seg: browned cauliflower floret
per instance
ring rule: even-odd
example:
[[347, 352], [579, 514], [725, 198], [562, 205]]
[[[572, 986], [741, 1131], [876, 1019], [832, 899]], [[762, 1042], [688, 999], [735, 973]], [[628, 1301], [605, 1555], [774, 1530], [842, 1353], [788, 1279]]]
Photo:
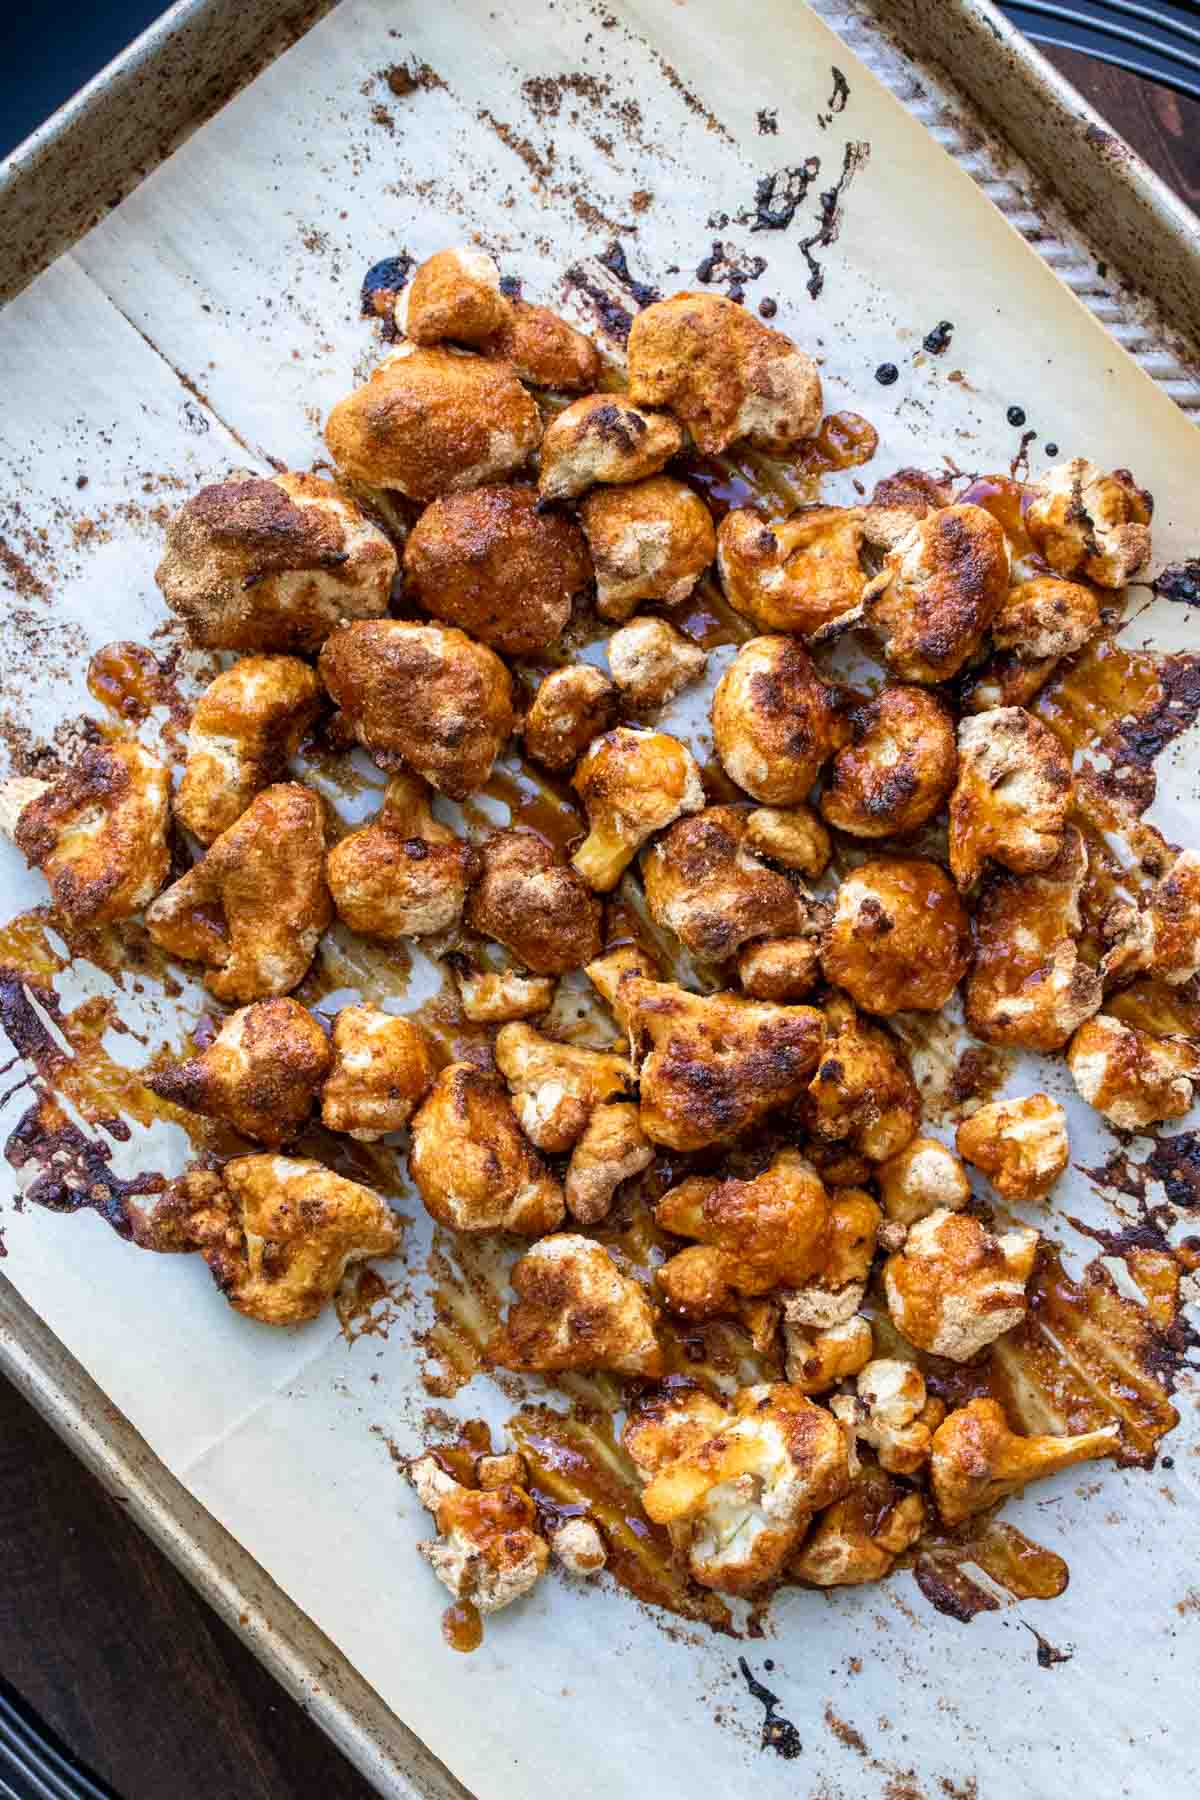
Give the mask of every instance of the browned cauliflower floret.
[[854, 1375], [867, 1364], [873, 1353], [873, 1333], [869, 1320], [856, 1313], [851, 1318], [822, 1330], [812, 1330], [795, 1323], [784, 1323], [787, 1381], [808, 1395], [825, 1392], [842, 1380]]
[[645, 948], [638, 944], [620, 944], [587, 966], [585, 973], [606, 1003], [619, 1025], [628, 1032], [629, 1025], [628, 1010], [621, 996], [623, 987], [636, 976], [652, 981], [658, 980], [658, 965]]
[[390, 620], [356, 623], [333, 634], [322, 649], [319, 665], [321, 678], [336, 704], [343, 709], [360, 743], [385, 769], [404, 764], [447, 795], [460, 800], [482, 786], [513, 727], [512, 684], [508, 670], [495, 652], [456, 629]]
[[996, 653], [964, 677], [959, 692], [960, 710], [966, 713], [981, 713], [1000, 707], [1027, 706], [1046, 684], [1059, 666], [1060, 658], [1047, 658], [1027, 661], [1014, 652], [1004, 651]]
[[762, 636], [744, 644], [716, 687], [712, 704], [713, 737], [717, 755], [730, 778], [753, 797], [774, 806], [789, 806], [805, 800], [823, 763], [847, 740], [844, 692], [823, 679], [800, 642], [785, 636]]
[[1033, 1480], [1048, 1476], [1081, 1462], [1111, 1455], [1119, 1449], [1119, 1433], [1116, 1424], [1074, 1436], [1021, 1436], [1010, 1430], [1002, 1407], [994, 1399], [976, 1399], [950, 1414], [934, 1433], [931, 1466], [933, 1492], [944, 1524], [951, 1527], [990, 1507]]
[[862, 1584], [882, 1579], [890, 1572], [898, 1555], [916, 1542], [925, 1526], [925, 1502], [920, 1494], [902, 1486], [876, 1466], [861, 1468], [847, 1496], [821, 1512], [799, 1552], [790, 1561], [787, 1572], [795, 1579], [821, 1588]]
[[613, 633], [607, 645], [607, 656], [612, 679], [630, 707], [641, 710], [662, 708], [703, 674], [707, 663], [707, 653], [664, 619], [649, 616], [636, 618]]
[[553, 1557], [570, 1574], [588, 1578], [603, 1569], [607, 1562], [607, 1550], [601, 1533], [592, 1521], [584, 1517], [573, 1517], [567, 1519], [550, 1532], [549, 1541]]
[[917, 1136], [875, 1170], [881, 1200], [888, 1222], [905, 1230], [918, 1220], [937, 1210], [957, 1211], [966, 1205], [971, 1193], [969, 1181], [961, 1161], [949, 1148], [934, 1138]]
[[598, 956], [601, 945], [601, 904], [575, 872], [547, 842], [529, 831], [513, 830], [494, 833], [481, 848], [482, 870], [468, 902], [467, 922], [477, 931], [505, 945], [526, 968], [538, 975], [558, 974], [577, 968]]
[[863, 509], [856, 507], [813, 506], [784, 519], [769, 522], [751, 508], [732, 509], [722, 521], [717, 534], [717, 557], [722, 586], [729, 604], [764, 632], [793, 632], [809, 637], [859, 604], [865, 581], [861, 560], [863, 544]]
[[158, 897], [145, 916], [151, 938], [171, 955], [206, 964], [205, 984], [224, 1002], [244, 1002], [289, 992], [303, 979], [334, 911], [324, 876], [324, 816], [320, 797], [301, 784], [275, 784], [259, 793], [236, 823], [216, 838], [204, 858]]
[[951, 870], [962, 892], [974, 885], [988, 857], [1019, 874], [1030, 874], [1050, 867], [1061, 850], [1072, 793], [1071, 765], [1059, 741], [1047, 727], [1021, 707], [1001, 707], [961, 720], [958, 734], [959, 774], [949, 804], [949, 850]]
[[450, 625], [459, 627], [506, 655], [526, 657], [558, 639], [570, 616], [574, 597], [588, 587], [592, 571], [586, 543], [577, 525], [560, 512], [540, 510], [532, 485], [488, 485], [440, 497], [424, 510], [407, 539], [404, 555], [406, 589], [425, 612]]
[[882, 1216], [878, 1205], [864, 1189], [843, 1187], [829, 1190], [828, 1234], [819, 1273], [804, 1285], [780, 1293], [786, 1342], [797, 1342], [796, 1332], [826, 1334], [851, 1320], [862, 1302], [877, 1243]]
[[710, 293], [680, 292], [637, 313], [628, 339], [628, 368], [631, 397], [640, 404], [670, 407], [703, 453], [714, 456], [742, 437], [762, 450], [784, 452], [815, 432], [822, 418], [821, 380], [813, 360], [784, 335], [762, 324], [748, 310], [723, 296]]
[[500, 1028], [495, 1045], [496, 1064], [508, 1083], [516, 1116], [527, 1137], [542, 1150], [561, 1154], [578, 1142], [595, 1109], [628, 1090], [632, 1083], [632, 1066], [624, 1056], [576, 1047], [547, 1038], [523, 1023], [510, 1023]]
[[1014, 652], [1026, 663], [1062, 658], [1080, 651], [1100, 626], [1100, 607], [1093, 589], [1078, 583], [1044, 575], [1011, 587], [992, 625], [992, 642], [998, 650]]
[[488, 338], [503, 326], [508, 309], [496, 263], [486, 252], [467, 246], [440, 250], [420, 265], [398, 297], [395, 309], [395, 326], [414, 343], [429, 345], [447, 339], [473, 346]]
[[942, 702], [922, 687], [889, 684], [875, 698], [848, 714], [850, 742], [837, 752], [830, 767], [820, 805], [827, 822], [856, 837], [870, 838], [910, 834], [938, 812], [953, 788], [958, 767], [954, 722]]
[[472, 1022], [501, 1024], [509, 1021], [539, 1016], [549, 1010], [554, 998], [556, 984], [552, 978], [520, 975], [514, 970], [497, 971], [455, 968], [463, 1014]]
[[1079, 1095], [1120, 1130], [1137, 1131], [1151, 1124], [1179, 1118], [1190, 1110], [1200, 1085], [1200, 1051], [1184, 1038], [1158, 1038], [1102, 1012], [1084, 1023], [1075, 1034], [1065, 1055]]
[[573, 1219], [582, 1224], [596, 1224], [609, 1213], [617, 1186], [646, 1169], [654, 1159], [654, 1148], [641, 1129], [638, 1106], [630, 1102], [615, 1102], [597, 1106], [573, 1149], [565, 1183], [566, 1208]]
[[890, 1257], [883, 1271], [887, 1301], [895, 1325], [916, 1347], [961, 1363], [1022, 1322], [1027, 1310], [1025, 1287], [1032, 1271], [1039, 1234], [1030, 1228], [1016, 1228], [996, 1238], [971, 1214], [940, 1209], [911, 1225], [903, 1251]]
[[917, 522], [950, 505], [953, 490], [946, 474], [904, 467], [876, 482], [869, 505], [864, 509], [864, 528], [867, 541], [876, 548], [890, 550], [905, 538]]
[[876, 1452], [880, 1466], [891, 1474], [913, 1475], [929, 1460], [933, 1433], [922, 1417], [927, 1407], [926, 1383], [915, 1364], [892, 1358], [880, 1358], [867, 1363], [858, 1375], [855, 1398], [847, 1396], [833, 1399], [829, 1408], [855, 1438], [869, 1445]]
[[526, 1489], [511, 1483], [487, 1490], [464, 1487], [449, 1475], [431, 1454], [414, 1461], [408, 1471], [423, 1505], [435, 1515], [439, 1538], [416, 1546], [451, 1593], [485, 1613], [496, 1612], [527, 1593], [544, 1573], [549, 1561], [549, 1547], [537, 1529], [537, 1512]]
[[336, 404], [325, 425], [325, 440], [335, 464], [345, 477], [375, 488], [395, 489], [418, 502], [512, 476], [524, 466], [543, 438], [539, 409], [508, 364], [437, 348], [420, 350], [404, 347], [385, 359], [366, 382]]
[[538, 489], [544, 501], [563, 500], [582, 494], [595, 483], [621, 484], [636, 482], [659, 471], [683, 446], [684, 436], [677, 422], [669, 414], [644, 410], [621, 395], [593, 393], [570, 404], [547, 428], [542, 444]]
[[57, 911], [74, 924], [101, 925], [128, 917], [150, 903], [167, 876], [170, 861], [166, 835], [169, 818], [170, 778], [166, 768], [134, 739], [91, 746], [65, 773], [50, 783], [18, 776], [0, 785], [0, 819], [28, 863], [44, 875]]
[[702, 1389], [679, 1381], [644, 1393], [630, 1411], [622, 1435], [622, 1442], [644, 1483], [673, 1462], [697, 1449], [729, 1423], [731, 1414], [725, 1405]]
[[665, 733], [619, 727], [595, 740], [578, 764], [572, 782], [583, 801], [589, 818], [590, 833], [572, 859], [573, 866], [593, 890], [611, 891], [641, 845], [651, 834], [664, 829], [683, 814], [698, 812], [705, 805], [701, 774], [692, 754], [679, 740]]
[[174, 803], [175, 816], [202, 844], [209, 844], [240, 817], [257, 792], [284, 777], [290, 760], [319, 710], [322, 689], [314, 669], [296, 657], [250, 656], [216, 677], [200, 698], [193, 713], [188, 738], [188, 759]]
[[1024, 515], [1026, 528], [1037, 549], [1060, 576], [1086, 578], [1105, 588], [1120, 588], [1141, 570], [1149, 559], [1151, 546], [1150, 522], [1153, 506], [1151, 496], [1136, 485], [1128, 469], [1105, 474], [1086, 458], [1076, 458], [1045, 472], [1034, 486], [1033, 498]]
[[579, 517], [595, 566], [598, 612], [602, 618], [619, 621], [629, 618], [639, 602], [655, 600], [672, 606], [686, 599], [716, 555], [716, 535], [708, 508], [692, 488], [674, 478], [657, 474], [642, 481], [594, 489], [580, 502]]
[[510, 364], [522, 381], [534, 387], [573, 393], [590, 393], [596, 388], [601, 372], [601, 357], [592, 341], [548, 308], [511, 297], [505, 319], [498, 330], [477, 346], [480, 354]]
[[339, 917], [352, 929], [366, 936], [389, 940], [444, 931], [460, 919], [470, 884], [478, 869], [477, 853], [431, 815], [428, 789], [418, 777], [402, 772], [389, 780], [381, 810], [373, 822], [341, 839], [328, 854], [325, 873]]
[[715, 962], [729, 957], [750, 939], [802, 934], [807, 904], [788, 879], [746, 852], [744, 845], [748, 807], [719, 804], [676, 822], [644, 853], [642, 867], [647, 903], [655, 922], [674, 932], [692, 955]]
[[959, 1125], [955, 1141], [961, 1157], [984, 1172], [999, 1194], [1008, 1201], [1043, 1199], [1069, 1161], [1069, 1145], [1065, 1113], [1060, 1104], [1043, 1093], [985, 1104]]
[[526, 714], [522, 728], [527, 755], [551, 770], [562, 771], [573, 767], [590, 743], [610, 728], [618, 710], [618, 696], [612, 681], [603, 671], [591, 664], [576, 663], [555, 669], [542, 680]]
[[146, 1077], [146, 1085], [160, 1097], [204, 1115], [225, 1120], [244, 1135], [275, 1148], [297, 1135], [309, 1116], [315, 1097], [330, 1066], [330, 1048], [321, 1027], [298, 1001], [280, 996], [242, 1007], [225, 1020], [213, 1041], [199, 1054], [182, 1062], [170, 1064]]
[[488, 1348], [488, 1362], [494, 1366], [529, 1372], [551, 1373], [585, 1369], [611, 1369], [617, 1373], [651, 1379], [662, 1376], [666, 1365], [655, 1332], [655, 1311], [637, 1282], [621, 1274], [608, 1251], [601, 1245], [574, 1233], [558, 1233], [541, 1239], [515, 1264], [510, 1278], [517, 1297], [500, 1332]]
[[1103, 992], [1100, 974], [1080, 958], [1077, 940], [1083, 928], [1079, 902], [1088, 871], [1088, 851], [1078, 828], [1068, 824], [1056, 859], [1041, 872], [1022, 876], [995, 872], [985, 884], [974, 916], [975, 959], [964, 988], [966, 1020], [972, 1032], [987, 1042], [1047, 1052], [1061, 1048], [1080, 1024], [1099, 1009]]
[[412, 1121], [409, 1168], [426, 1208], [436, 1221], [457, 1231], [512, 1231], [533, 1237], [554, 1229], [564, 1218], [563, 1190], [520, 1130], [503, 1081], [469, 1063], [454, 1063], [443, 1069]]
[[398, 561], [391, 544], [348, 495], [328, 481], [312, 475], [284, 474], [272, 478], [238, 477], [203, 489], [189, 500], [169, 521], [156, 580], [168, 604], [185, 622], [192, 640], [205, 648], [250, 651], [314, 651], [343, 620], [378, 616], [386, 611]]
[[[796, 935], [746, 943], [738, 954], [737, 973], [742, 992], [752, 999], [785, 1003], [800, 999], [809, 994], [822, 978], [819, 936]], [[825, 908], [813, 906], [814, 917], [825, 913]]]
[[790, 808], [756, 807], [747, 816], [744, 847], [753, 854], [815, 879], [823, 873], [830, 860], [832, 849], [830, 836], [817, 814], [809, 807], [801, 804]]
[[954, 887], [938, 865], [925, 859], [873, 858], [848, 874], [837, 891], [832, 918], [822, 941], [822, 962], [828, 981], [846, 990], [862, 1009], [882, 1015], [908, 1010], [937, 1011], [945, 1004], [970, 964], [971, 950], [970, 922]]
[[424, 1029], [411, 1019], [385, 1012], [367, 1001], [343, 1007], [335, 1017], [332, 1036], [332, 1068], [323, 1087], [321, 1117], [326, 1127], [367, 1143], [404, 1128], [431, 1087], [437, 1072], [432, 1047]]
[[860, 1017], [850, 1000], [835, 995], [825, 1007], [826, 1035], [820, 1061], [809, 1087], [811, 1128], [815, 1136], [834, 1143], [846, 1142], [874, 1162], [881, 1162], [894, 1155], [916, 1134], [921, 1118], [921, 1102], [904, 1050], [883, 1028]]
[[735, 1294], [750, 1298], [768, 1293], [779, 1286], [800, 1287], [824, 1267], [829, 1249], [829, 1204], [823, 1183], [797, 1150], [780, 1151], [763, 1173], [747, 1181], [694, 1175], [668, 1191], [654, 1208], [657, 1224], [674, 1235], [698, 1240], [697, 1244], [674, 1255], [657, 1272], [656, 1278], [671, 1309], [691, 1317], [706, 1317], [728, 1309]]
[[1103, 972], [1106, 982], [1123, 981], [1136, 974], [1150, 974], [1173, 986], [1185, 984], [1200, 971], [1200, 852], [1184, 850], [1138, 906], [1119, 902], [1105, 918], [1106, 933], [1116, 939], [1104, 958]]

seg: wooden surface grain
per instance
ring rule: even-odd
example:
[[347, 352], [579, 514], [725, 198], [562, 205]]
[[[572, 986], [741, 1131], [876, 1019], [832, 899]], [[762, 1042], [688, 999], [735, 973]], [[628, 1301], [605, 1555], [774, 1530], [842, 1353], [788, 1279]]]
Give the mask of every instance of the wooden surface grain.
[[[12, 1388], [0, 1380], [0, 1528], [5, 1578], [0, 1584], [0, 1671], [92, 1768], [129, 1800], [280, 1800], [287, 1796], [320, 1796], [322, 1800], [367, 1800], [369, 1788], [149, 1542]], [[1051, 58], [1170, 185], [1200, 209], [1200, 106], [1076, 53], [1061, 50]]]

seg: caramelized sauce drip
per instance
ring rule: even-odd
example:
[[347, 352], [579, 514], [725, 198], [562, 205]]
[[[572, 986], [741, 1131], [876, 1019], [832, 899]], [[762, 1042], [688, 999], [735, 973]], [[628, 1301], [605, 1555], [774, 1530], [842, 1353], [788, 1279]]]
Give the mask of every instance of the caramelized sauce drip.
[[352, 1270], [335, 1296], [334, 1304], [342, 1334], [348, 1344], [353, 1344], [358, 1338], [371, 1336], [387, 1339], [390, 1326], [401, 1316], [397, 1304], [401, 1297], [400, 1288], [386, 1281], [372, 1266], [362, 1265], [356, 1271]]
[[1111, 728], [1124, 718], [1145, 716], [1161, 701], [1163, 693], [1157, 658], [1149, 652], [1128, 650], [1119, 645], [1111, 633], [1100, 633], [1047, 684], [1030, 708], [1058, 737], [1068, 752], [1100, 745]]
[[1065, 1590], [1069, 1579], [1067, 1563], [1056, 1553], [1034, 1542], [1018, 1529], [987, 1512], [952, 1532], [935, 1528], [924, 1533], [917, 1547], [902, 1560], [912, 1568], [918, 1586], [935, 1609], [965, 1622], [981, 1611], [997, 1610], [1000, 1603], [994, 1594], [973, 1578], [969, 1568], [978, 1568], [1015, 1600], [1055, 1598]]
[[142, 722], [157, 705], [164, 703], [163, 672], [154, 654], [148, 647], [132, 641], [115, 641], [99, 648], [90, 659], [87, 675], [87, 686], [93, 697], [119, 718], [135, 723]]
[[817, 497], [819, 478], [824, 474], [848, 469], [870, 461], [878, 447], [878, 434], [868, 420], [853, 412], [838, 412], [825, 417], [814, 436], [803, 445], [793, 461], [778, 460], [745, 448], [717, 456], [689, 455], [677, 460], [671, 469], [697, 490], [718, 522], [731, 510], [749, 506], [769, 519], [783, 518]]
[[1034, 547], [1025, 527], [1025, 514], [1032, 499], [1032, 491], [1011, 476], [989, 475], [971, 482], [955, 499], [955, 504], [973, 504], [989, 512], [1002, 527], [1008, 537], [1014, 558], [1032, 555]]
[[483, 1628], [481, 1615], [477, 1607], [470, 1601], [460, 1600], [449, 1606], [442, 1615], [441, 1627], [444, 1640], [450, 1648], [459, 1653], [470, 1653], [479, 1648], [483, 1638]]
[[748, 640], [754, 633], [753, 625], [730, 607], [715, 577], [709, 573], [700, 580], [689, 599], [679, 606], [668, 609], [665, 616], [686, 636], [706, 651], [727, 644], [739, 644]]
[[[533, 830], [555, 848], [565, 852], [576, 845], [587, 834], [587, 823], [582, 808], [565, 779], [558, 782], [552, 775], [529, 764], [512, 759], [494, 768], [482, 792], [508, 806], [511, 814], [510, 827]], [[483, 821], [484, 815], [468, 802], [463, 810]]]
[[867, 463], [874, 457], [878, 446], [878, 432], [867, 419], [853, 412], [843, 411], [827, 415], [814, 435], [802, 447], [794, 468], [807, 481], [826, 473], [838, 472]]

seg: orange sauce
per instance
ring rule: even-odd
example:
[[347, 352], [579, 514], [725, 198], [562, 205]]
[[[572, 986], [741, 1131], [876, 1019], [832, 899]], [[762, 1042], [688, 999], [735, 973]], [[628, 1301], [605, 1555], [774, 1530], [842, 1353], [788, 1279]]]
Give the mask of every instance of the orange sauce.
[[798, 474], [808, 481], [825, 473], [841, 471], [868, 463], [874, 456], [878, 446], [878, 432], [867, 419], [853, 412], [843, 411], [827, 415], [814, 435], [803, 446], [794, 466]]
[[531, 829], [556, 848], [565, 851], [587, 834], [587, 823], [581, 807], [566, 780], [557, 780], [547, 772], [527, 763], [513, 760], [494, 768], [482, 792], [510, 807], [512, 827]]
[[1163, 697], [1157, 658], [1150, 652], [1128, 650], [1119, 645], [1111, 633], [1100, 633], [1051, 680], [1032, 704], [1032, 710], [1058, 737], [1069, 752], [1100, 744], [1111, 727], [1121, 719], [1146, 716]]
[[1031, 555], [1033, 547], [1024, 523], [1025, 513], [1032, 498], [1031, 491], [1010, 476], [989, 475], [971, 482], [955, 499], [955, 504], [970, 504], [978, 506], [989, 512], [1003, 528], [1009, 540], [1014, 557]]
[[482, 1618], [477, 1607], [469, 1601], [457, 1601], [446, 1609], [442, 1616], [441, 1626], [443, 1638], [449, 1647], [459, 1653], [471, 1653], [479, 1647], [483, 1638]]
[[94, 698], [119, 718], [137, 723], [145, 719], [153, 708], [164, 701], [162, 672], [156, 657], [148, 647], [132, 641], [115, 641], [97, 649], [88, 665], [87, 686]]

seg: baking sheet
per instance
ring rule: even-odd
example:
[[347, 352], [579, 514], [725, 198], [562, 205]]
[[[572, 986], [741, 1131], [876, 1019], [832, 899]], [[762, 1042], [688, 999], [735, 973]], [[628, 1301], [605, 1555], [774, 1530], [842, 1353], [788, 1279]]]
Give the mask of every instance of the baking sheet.
[[[152, 580], [163, 504], [231, 467], [320, 456], [319, 418], [378, 351], [356, 312], [365, 266], [403, 247], [416, 256], [476, 231], [535, 297], [557, 302], [566, 268], [620, 232], [636, 274], [686, 285], [714, 238], [769, 265], [748, 292], [777, 299], [779, 325], [822, 356], [829, 403], [866, 411], [882, 434], [871, 476], [950, 453], [963, 469], [1006, 467], [1020, 437], [1005, 412], [1019, 403], [1043, 438], [1134, 469], [1157, 496], [1156, 549], [1164, 562], [1194, 551], [1200, 444], [1192, 427], [1107, 338], [922, 132], [805, 8], [761, 7], [752, 42], [717, 7], [458, 9], [431, 18], [346, 0], [0, 317], [5, 538], [20, 561], [2, 641], [10, 711], [35, 734], [90, 705], [81, 681], [88, 651], [114, 637], [146, 638], [162, 617]], [[930, 1611], [907, 1576], [858, 1592], [786, 1595], [773, 1609], [768, 1642], [738, 1646], [654, 1622], [611, 1588], [580, 1597], [556, 1578], [489, 1629], [482, 1650], [465, 1659], [444, 1648], [437, 1627], [445, 1596], [412, 1551], [428, 1521], [394, 1471], [386, 1440], [415, 1448], [425, 1403], [408, 1319], [348, 1347], [330, 1318], [295, 1334], [275, 1334], [227, 1312], [197, 1259], [150, 1259], [120, 1243], [94, 1216], [63, 1217], [5, 1210], [6, 1272], [170, 1466], [330, 1635], [402, 1718], [478, 1793], [613, 1794], [653, 1781], [666, 1796], [754, 1779], [775, 1790], [872, 1792], [978, 1781], [981, 1794], [1060, 1792], [1065, 1766], [1103, 1791], [1184, 1790], [1192, 1758], [1171, 1727], [1188, 1695], [1198, 1627], [1185, 1557], [1166, 1554], [1196, 1498], [1196, 1465], [1174, 1441], [1175, 1469], [1153, 1477], [1105, 1469], [1039, 1487], [1007, 1514], [1069, 1558], [1073, 1586], [1055, 1606], [1009, 1608], [963, 1626]], [[818, 154], [822, 173], [788, 233], [753, 233], [741, 223], [760, 177]], [[871, 147], [848, 187], [816, 302], [800, 248], [850, 141]], [[799, 1765], [759, 1752], [761, 1715], [736, 1670], [739, 1651], [773, 1688], [805, 1744]], [[1192, 775], [1181, 744], [1162, 760], [1156, 821], [1184, 841]], [[1164, 605], [1134, 628], [1166, 649], [1186, 643], [1188, 609]], [[402, 61], [426, 64], [440, 79], [398, 98], [376, 72]], [[1077, 1652], [1070, 1663], [1040, 1670], [1022, 1616]], [[1099, 1219], [1104, 1205], [1073, 1175], [1056, 1206]], [[121, 1007], [134, 1028], [162, 1035], [150, 996], [125, 996]], [[40, 884], [5, 853], [14, 909], [40, 897]], [[510, 1410], [478, 1380], [457, 1399], [460, 1414]], [[920, 339], [943, 317], [956, 325], [948, 355], [922, 358]], [[1101, 1160], [1097, 1127], [1072, 1142], [1077, 1162]], [[423, 1223], [414, 1204], [407, 1263], [423, 1267]], [[902, 366], [896, 387], [877, 388], [871, 372], [884, 359]], [[834, 64], [850, 83], [844, 112], [830, 110]], [[116, 1166], [163, 1157], [135, 1140]], [[140, 1061], [137, 1041], [113, 1038], [113, 1055]], [[528, 78], [566, 76], [567, 84], [522, 92]]]

